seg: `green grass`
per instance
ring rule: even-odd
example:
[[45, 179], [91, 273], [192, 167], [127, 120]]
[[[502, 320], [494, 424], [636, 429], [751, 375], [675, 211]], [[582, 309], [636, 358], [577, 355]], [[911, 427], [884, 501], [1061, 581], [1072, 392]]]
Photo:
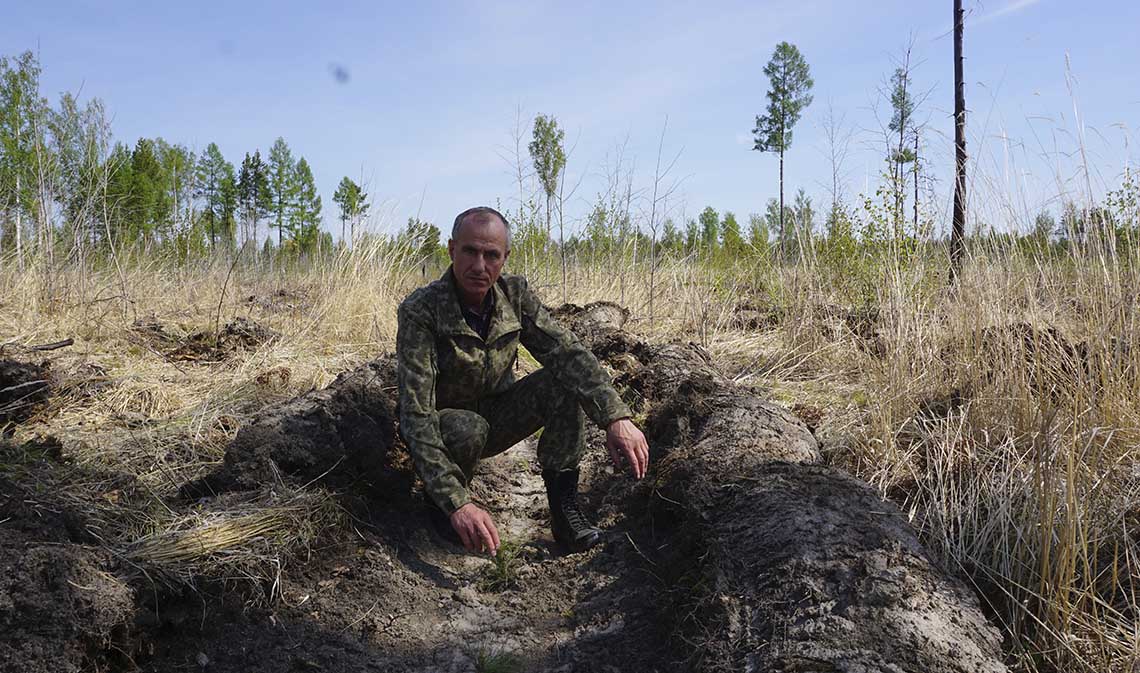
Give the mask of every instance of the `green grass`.
[[513, 586], [516, 580], [518, 569], [522, 566], [523, 560], [520, 556], [521, 546], [517, 541], [504, 540], [489, 564], [484, 569], [478, 584], [480, 590], [487, 592], [500, 592]]
[[523, 662], [519, 656], [509, 651], [488, 652], [481, 650], [476, 658], [476, 673], [517, 673], [522, 670]]

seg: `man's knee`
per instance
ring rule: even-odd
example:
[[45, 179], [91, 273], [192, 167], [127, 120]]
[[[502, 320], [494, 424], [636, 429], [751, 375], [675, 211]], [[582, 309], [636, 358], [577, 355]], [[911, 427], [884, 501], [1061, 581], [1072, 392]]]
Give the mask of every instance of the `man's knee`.
[[472, 411], [457, 409], [442, 409], [439, 414], [441, 439], [454, 459], [462, 463], [478, 460], [486, 443], [490, 427], [487, 421], [480, 415]]
[[583, 415], [577, 397], [572, 389], [563, 385], [548, 369], [542, 368], [530, 375], [534, 380], [531, 392], [536, 400], [544, 403], [546, 415], [554, 414], [559, 415], [571, 414]]

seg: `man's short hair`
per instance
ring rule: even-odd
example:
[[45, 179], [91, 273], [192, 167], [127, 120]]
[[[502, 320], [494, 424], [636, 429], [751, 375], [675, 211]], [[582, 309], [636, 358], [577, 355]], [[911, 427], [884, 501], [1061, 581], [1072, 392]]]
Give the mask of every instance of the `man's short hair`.
[[461, 226], [468, 218], [475, 222], [487, 222], [493, 217], [498, 218], [503, 224], [506, 231], [507, 248], [510, 249], [511, 231], [509, 222], [500, 212], [493, 208], [488, 206], [478, 206], [466, 210], [457, 215], [454, 221], [451, 233], [451, 239], [456, 239]]

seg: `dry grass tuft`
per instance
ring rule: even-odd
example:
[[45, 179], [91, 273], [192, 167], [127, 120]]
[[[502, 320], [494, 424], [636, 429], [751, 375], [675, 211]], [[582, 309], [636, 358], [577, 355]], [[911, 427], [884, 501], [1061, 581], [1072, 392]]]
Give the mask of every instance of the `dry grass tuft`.
[[127, 557], [163, 575], [191, 583], [202, 577], [223, 580], [246, 579], [261, 585], [272, 579], [269, 600], [275, 599], [279, 584], [277, 577], [290, 560], [307, 553], [315, 541], [343, 524], [343, 512], [328, 493], [320, 490], [304, 491], [283, 491], [230, 494], [214, 499], [204, 506], [169, 518], [155, 532], [140, 539], [128, 548]]

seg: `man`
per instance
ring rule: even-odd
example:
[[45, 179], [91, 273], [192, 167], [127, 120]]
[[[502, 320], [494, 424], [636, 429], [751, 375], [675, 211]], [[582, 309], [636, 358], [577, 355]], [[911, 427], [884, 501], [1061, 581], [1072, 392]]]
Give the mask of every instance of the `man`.
[[[550, 507], [555, 542], [574, 553], [598, 543], [601, 532], [588, 521], [578, 506], [579, 462], [585, 447], [585, 416], [606, 430], [609, 454], [617, 467], [624, 459], [634, 479], [643, 478], [649, 461], [645, 435], [630, 421], [630, 412], [591, 352], [551, 317], [521, 276], [500, 275], [509, 254], [509, 226], [504, 216], [490, 207], [475, 207], [457, 215], [447, 248], [452, 264], [441, 279], [411, 293], [399, 307], [397, 345], [400, 429], [428, 495], [467, 550], [494, 554], [501, 542], [491, 515], [471, 501], [467, 490], [479, 460], [500, 453], [542, 428], [537, 451]], [[515, 382], [513, 369], [519, 342], [545, 367]]]

